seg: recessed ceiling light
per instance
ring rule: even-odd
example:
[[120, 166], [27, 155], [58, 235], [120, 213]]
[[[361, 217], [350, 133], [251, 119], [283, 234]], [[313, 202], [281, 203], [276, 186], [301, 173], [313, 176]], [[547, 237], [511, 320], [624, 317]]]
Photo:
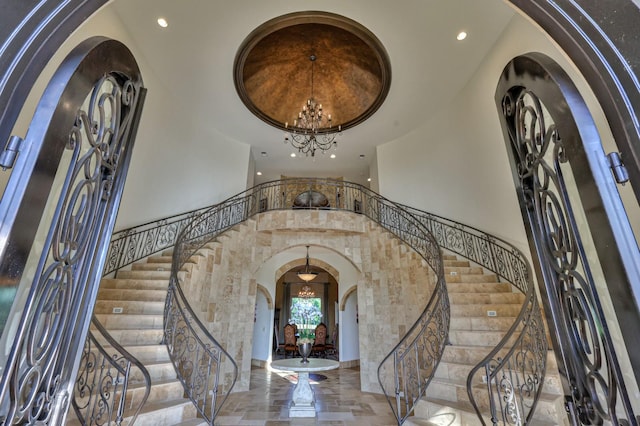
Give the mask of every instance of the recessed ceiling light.
[[336, 154], [331, 154], [330, 157], [331, 158], [333, 159], [336, 158]]
[[290, 157], [295, 158], [296, 156], [296, 154], [295, 153], [291, 153], [290, 156]]
[[462, 41], [462, 40], [466, 39], [466, 38], [468, 34], [466, 32], [462, 31], [461, 32], [460, 31], [456, 37], [456, 38], [458, 41]]
[[370, 182], [371, 182], [372, 179], [371, 178], [367, 178], [367, 181]]
[[262, 174], [262, 172], [258, 171], [256, 174], [259, 176], [263, 175]]
[[160, 27], [164, 28], [168, 27], [168, 23], [166, 19], [161, 17], [157, 19], [157, 22]]

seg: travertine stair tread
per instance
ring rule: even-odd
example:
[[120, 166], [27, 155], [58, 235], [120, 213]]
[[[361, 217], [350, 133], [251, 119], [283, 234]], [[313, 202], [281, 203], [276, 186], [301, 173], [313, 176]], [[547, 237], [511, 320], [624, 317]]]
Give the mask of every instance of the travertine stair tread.
[[[143, 363], [156, 361], [159, 362], [164, 362], [169, 360], [169, 357], [167, 349], [165, 345], [151, 344], [146, 344], [144, 345], [128, 345], [124, 348], [126, 350]], [[108, 345], [107, 348], [111, 348]]]
[[444, 266], [447, 267], [470, 267], [470, 262], [468, 261], [457, 260], [447, 259], [443, 259]]
[[470, 266], [466, 267], [458, 266], [459, 267], [453, 266], [445, 266], [444, 269], [445, 276], [450, 276], [452, 271], [458, 274], [479, 275], [485, 274], [482, 267], [476, 267]]
[[[179, 399], [174, 399], [165, 401], [153, 402], [147, 401], [142, 408], [138, 416], [138, 419], [145, 415], [158, 415], [154, 412], [174, 408], [179, 408], [190, 406], [192, 405], [190, 400], [183, 398]], [[135, 408], [126, 408], [123, 416], [124, 418], [122, 425], [127, 425], [134, 413]], [[81, 422], [75, 418], [67, 421], [66, 426], [80, 426]]]
[[153, 279], [169, 279], [171, 274], [170, 270], [166, 271], [160, 271], [154, 270], [150, 271], [136, 270], [132, 270], [128, 271], [126, 270], [118, 273], [118, 278], [135, 278], [142, 279], [146, 278]]
[[487, 311], [496, 311], [497, 316], [502, 317], [513, 317], [518, 315], [522, 309], [521, 305], [515, 304], [464, 304], [466, 305], [451, 304], [451, 308], [450, 311], [452, 316], [473, 317], [486, 316]]
[[469, 294], [459, 293], [453, 293], [449, 294], [449, 299], [451, 304], [461, 305], [474, 304], [478, 304], [482, 303], [487, 304], [501, 304], [510, 305], [515, 304], [521, 307], [526, 297], [520, 293], [482, 293], [478, 292], [476, 293]]
[[[147, 414], [164, 409], [173, 407], [186, 406], [184, 405], [192, 406], [192, 402], [188, 399], [184, 398], [179, 398], [175, 399], [161, 401], [147, 401], [144, 405], [141, 410], [140, 415]], [[132, 409], [129, 413], [125, 412], [125, 416], [132, 416]]]
[[[109, 329], [108, 332], [117, 342], [125, 347], [129, 345], [154, 344], [160, 344], [163, 337], [163, 330], [157, 328], [141, 329], [143, 328], [135, 330], [129, 329]], [[106, 343], [101, 336], [95, 336], [102, 343]]]
[[149, 263], [166, 263], [171, 264], [173, 259], [172, 255], [163, 255], [157, 256], [159, 255], [153, 255], [155, 256], [150, 256], [147, 261]]
[[495, 293], [512, 293], [512, 289], [511, 284], [502, 282], [482, 283], [464, 283], [456, 282], [458, 283], [447, 282], [447, 289], [449, 294], [464, 293], [462, 294], [475, 293], [484, 293], [488, 292]]
[[134, 329], [141, 328], [145, 329], [156, 328], [163, 328], [164, 315], [161, 313], [148, 314], [136, 313], [132, 314], [102, 313], [100, 314], [95, 314], [98, 320], [107, 330], [114, 329]]
[[199, 418], [195, 418], [195, 419], [186, 420], [186, 421], [175, 424], [174, 426], [205, 426], [209, 424], [203, 420]]
[[122, 314], [163, 314], [165, 306], [165, 301], [148, 301], [142, 302], [135, 300], [98, 300], [94, 309], [95, 314], [113, 314], [113, 308], [123, 308]]
[[135, 290], [133, 289], [148, 290], [162, 290], [167, 291], [169, 283], [169, 279], [152, 280], [154, 279], [124, 279], [111, 278], [107, 279], [102, 279], [100, 289], [128, 289]]
[[135, 263], [131, 265], [132, 270], [139, 271], [171, 271], [171, 263]]
[[501, 331], [506, 332], [513, 324], [516, 318], [512, 316], [488, 316], [469, 316], [465, 317], [461, 316], [451, 316], [450, 330], [463, 331], [474, 331], [478, 332], [489, 331]]
[[472, 275], [464, 274], [452, 275], [448, 274], [450, 275], [445, 275], [445, 281], [448, 283], [465, 283], [469, 284], [478, 283], [497, 283], [498, 279], [496, 275], [479, 274], [475, 275], [471, 274]]
[[100, 289], [98, 293], [98, 300], [111, 300], [134, 301], [146, 302], [149, 301], [164, 301], [167, 296], [167, 290], [128, 289]]

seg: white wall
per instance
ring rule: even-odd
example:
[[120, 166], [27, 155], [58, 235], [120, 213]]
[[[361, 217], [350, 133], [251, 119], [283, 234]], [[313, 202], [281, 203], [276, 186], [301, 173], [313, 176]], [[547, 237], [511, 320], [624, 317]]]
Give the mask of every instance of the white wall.
[[356, 360], [360, 358], [359, 345], [359, 328], [357, 320], [357, 290], [348, 296], [345, 305], [345, 310], [341, 312], [340, 318], [339, 347], [339, 358], [341, 362]]
[[263, 292], [257, 290], [256, 295], [256, 307], [254, 328], [253, 335], [253, 340], [252, 359], [267, 361], [271, 354], [272, 345], [271, 345], [273, 317], [272, 316], [273, 310], [269, 310], [268, 307], [267, 300]]
[[[116, 230], [218, 202], [245, 189], [249, 164], [249, 145], [230, 139], [219, 133], [204, 133], [201, 126], [192, 121], [187, 108], [183, 107], [185, 100], [175, 99], [153, 74], [147, 65], [143, 54], [137, 48], [110, 5], [96, 13], [71, 35], [51, 60], [36, 83], [14, 128], [14, 134], [24, 136], [38, 101], [52, 74], [70, 50], [83, 40], [95, 35], [103, 35], [123, 42], [131, 49], [139, 64], [148, 93], [119, 213]], [[6, 174], [0, 174], [0, 179], [6, 179]]]
[[566, 58], [539, 29], [519, 15], [514, 17], [472, 78], [450, 105], [443, 105], [442, 110], [417, 130], [395, 141], [379, 146], [377, 152], [380, 193], [390, 198], [482, 229], [502, 237], [528, 252], [525, 235], [494, 99], [496, 85], [504, 67], [515, 56], [534, 51], [542, 52], [556, 60], [570, 75], [590, 107], [605, 143], [611, 143], [612, 139], [602, 112], [588, 86]]

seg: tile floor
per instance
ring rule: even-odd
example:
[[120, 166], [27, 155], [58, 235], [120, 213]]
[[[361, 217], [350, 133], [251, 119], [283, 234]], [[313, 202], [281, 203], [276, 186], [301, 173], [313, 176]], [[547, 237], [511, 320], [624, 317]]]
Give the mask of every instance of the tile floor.
[[292, 425], [362, 425], [391, 426], [396, 424], [389, 405], [383, 395], [360, 392], [360, 372], [358, 368], [342, 369], [322, 372], [318, 380], [311, 376], [311, 381], [315, 396], [317, 417], [305, 419], [288, 417], [288, 407], [295, 384], [295, 376], [290, 373], [277, 372], [253, 367], [251, 374], [250, 392], [233, 393], [223, 407], [215, 423], [220, 426], [241, 425], [269, 426]]

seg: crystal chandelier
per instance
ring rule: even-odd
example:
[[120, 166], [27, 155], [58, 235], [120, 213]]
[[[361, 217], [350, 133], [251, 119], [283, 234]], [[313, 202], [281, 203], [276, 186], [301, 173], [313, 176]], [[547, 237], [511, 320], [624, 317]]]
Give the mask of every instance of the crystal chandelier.
[[[315, 151], [319, 149], [323, 153], [332, 147], [337, 148], [337, 143], [336, 139], [337, 133], [331, 133], [332, 125], [332, 119], [331, 114], [323, 114], [322, 104], [317, 104], [313, 94], [314, 80], [314, 64], [316, 60], [316, 56], [312, 54], [309, 58], [311, 62], [311, 95], [304, 105], [293, 122], [293, 126], [290, 127], [288, 122], [285, 122], [285, 128], [289, 131], [284, 140], [285, 144], [290, 142], [292, 146], [305, 155], [315, 157]], [[338, 133], [342, 132], [339, 124], [337, 128]], [[326, 126], [323, 127], [323, 123], [326, 119]]]
[[298, 293], [298, 298], [313, 298], [315, 297], [315, 293], [311, 288], [309, 285], [304, 285], [300, 290]]

